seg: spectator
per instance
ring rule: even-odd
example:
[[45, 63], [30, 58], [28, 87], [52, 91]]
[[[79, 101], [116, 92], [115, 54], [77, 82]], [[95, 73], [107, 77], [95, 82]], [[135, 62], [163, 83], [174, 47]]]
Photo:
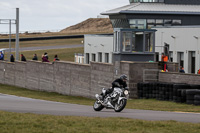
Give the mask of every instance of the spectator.
[[42, 54], [42, 62], [49, 62], [49, 61], [44, 54], [43, 56]]
[[15, 62], [15, 59], [12, 53], [10, 57], [10, 62]]
[[0, 60], [4, 60], [4, 55], [2, 51], [0, 51]]
[[26, 59], [24, 55], [22, 53], [21, 55], [21, 61], [26, 61]]
[[200, 68], [197, 72], [197, 74], [200, 74]]
[[163, 66], [163, 70], [166, 71], [167, 69], [167, 63], [165, 62], [168, 62], [168, 56], [164, 55], [164, 53], [162, 53], [161, 62], [162, 60]]
[[32, 60], [36, 60], [37, 62], [38, 59], [37, 54], [34, 54], [34, 58], [33, 56]]
[[180, 68], [179, 72], [181, 73], [185, 73], [184, 69], [181, 65]]
[[49, 59], [48, 56], [47, 52], [45, 52], [44, 55], [47, 59], [48, 60]]
[[60, 60], [56, 54], [54, 57], [54, 60], [52, 61], [59, 61]]

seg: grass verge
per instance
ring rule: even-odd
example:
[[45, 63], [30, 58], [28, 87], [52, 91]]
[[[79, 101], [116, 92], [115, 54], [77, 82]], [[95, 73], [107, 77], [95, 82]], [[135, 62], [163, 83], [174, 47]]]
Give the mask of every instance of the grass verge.
[[[0, 84], [0, 93], [15, 95], [20, 96], [33, 98], [60, 102], [77, 104], [88, 105], [92, 106], [94, 102], [94, 100], [92, 99], [80, 97], [67, 96], [58, 94], [56, 93], [43, 92], [30, 90], [18, 87], [11, 86]], [[171, 102], [165, 101], [160, 101], [152, 99], [135, 99], [131, 100], [132, 99], [128, 100], [126, 108], [133, 109], [151, 110], [162, 111], [167, 111], [186, 112], [196, 112], [200, 113], [200, 106], [189, 105], [185, 104]]]
[[[28, 41], [21, 41], [20, 44], [21, 49], [23, 47], [35, 47], [46, 46], [50, 46], [65, 45], [70, 45], [77, 44], [81, 44], [81, 41], [85, 40], [82, 38], [77, 38], [75, 39], [60, 39], [44, 40]], [[0, 42], [0, 48], [9, 48], [9, 42]], [[11, 45], [12, 48], [15, 48], [15, 42], [12, 42]]]
[[14, 113], [4, 112], [0, 111], [0, 129], [1, 133], [123, 133], [178, 133], [199, 133], [200, 129], [200, 124], [183, 123], [179, 122], [171, 121], [150, 121], [136, 120], [124, 118], [93, 118], [87, 117], [65, 116], [52, 116], [48, 115], [26, 114]]

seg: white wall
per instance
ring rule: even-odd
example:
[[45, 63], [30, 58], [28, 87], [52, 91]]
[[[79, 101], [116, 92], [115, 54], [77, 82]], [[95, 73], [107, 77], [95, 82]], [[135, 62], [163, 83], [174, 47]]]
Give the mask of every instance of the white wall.
[[[173, 53], [173, 62], [177, 62], [178, 57], [177, 53], [180, 52], [184, 52], [184, 68], [187, 73], [190, 72], [189, 59], [189, 52], [191, 51], [195, 51], [196, 64], [195, 69], [196, 69], [195, 72], [200, 68], [200, 59], [199, 55], [200, 43], [200, 27], [172, 27], [170, 28], [156, 28], [157, 32], [156, 33], [156, 38], [155, 45], [158, 46], [164, 46], [164, 43], [166, 43], [170, 45], [170, 47], [169, 51], [172, 51]], [[163, 52], [163, 48], [159, 47], [156, 47], [156, 52]], [[193, 37], [195, 36], [199, 38], [197, 38]]]
[[96, 54], [96, 62], [98, 62], [99, 56], [98, 58], [98, 53], [101, 52], [102, 54], [102, 62], [105, 62], [105, 53], [109, 53], [109, 63], [112, 63], [113, 44], [113, 35], [85, 35], [84, 38], [85, 42], [84, 40], [84, 53], [85, 59], [84, 63], [86, 63], [86, 53], [90, 53], [90, 61], [92, 61], [92, 54]]

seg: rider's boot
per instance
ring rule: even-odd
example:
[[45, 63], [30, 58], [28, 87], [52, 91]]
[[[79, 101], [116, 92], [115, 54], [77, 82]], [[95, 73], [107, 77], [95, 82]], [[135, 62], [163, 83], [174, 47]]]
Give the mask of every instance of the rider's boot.
[[99, 95], [101, 95], [100, 100], [102, 100], [103, 101], [106, 95], [106, 91], [104, 91]]

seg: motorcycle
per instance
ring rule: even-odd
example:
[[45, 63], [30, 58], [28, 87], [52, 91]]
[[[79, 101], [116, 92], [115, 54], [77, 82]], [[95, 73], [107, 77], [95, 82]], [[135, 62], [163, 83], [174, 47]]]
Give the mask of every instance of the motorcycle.
[[[95, 103], [94, 103], [93, 107], [95, 111], [100, 111], [104, 108], [109, 109], [114, 109], [116, 113], [117, 112], [121, 112], [125, 107], [127, 103], [127, 99], [129, 98], [129, 93], [128, 88], [123, 88], [115, 87], [112, 93], [107, 95], [102, 99], [102, 96], [98, 94], [95, 95], [96, 99]], [[106, 90], [104, 87], [101, 92], [105, 94]]]

